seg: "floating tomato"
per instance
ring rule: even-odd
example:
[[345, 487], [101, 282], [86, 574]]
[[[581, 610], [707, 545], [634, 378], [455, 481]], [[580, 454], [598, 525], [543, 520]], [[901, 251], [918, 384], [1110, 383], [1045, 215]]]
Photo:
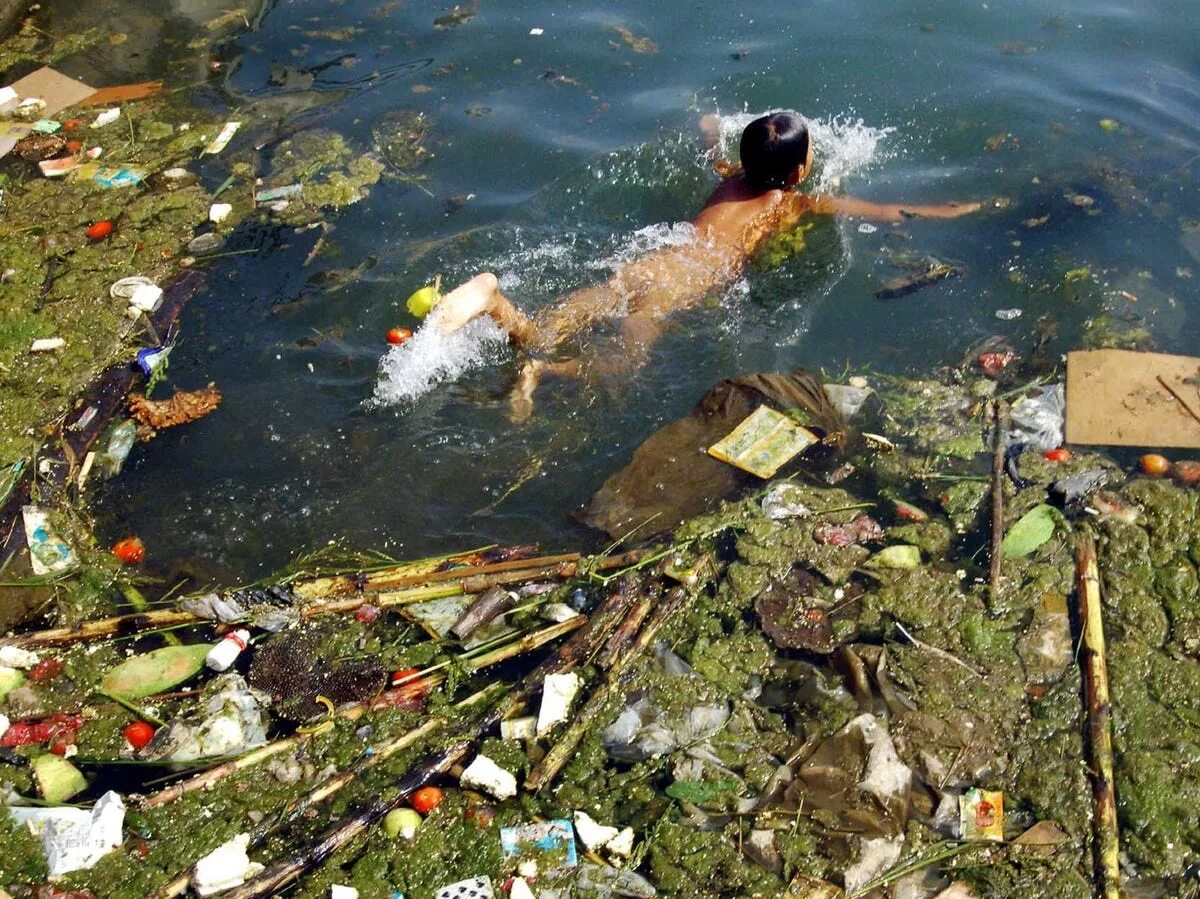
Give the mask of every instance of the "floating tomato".
[[1059, 447], [1054, 449], [1048, 450], [1043, 453], [1044, 458], [1051, 462], [1062, 463], [1070, 460], [1073, 454], [1066, 448]]
[[1193, 486], [1200, 482], [1200, 461], [1190, 460], [1181, 460], [1173, 465], [1173, 477], [1182, 484], [1186, 486]]
[[355, 612], [355, 619], [361, 623], [370, 624], [374, 622], [379, 616], [381, 611], [378, 607], [368, 603], [363, 603]]
[[1171, 469], [1171, 463], [1167, 458], [1159, 454], [1146, 454], [1141, 456], [1139, 461], [1141, 469], [1145, 474], [1154, 477], [1161, 477], [1167, 474]]
[[123, 564], [132, 565], [141, 563], [145, 555], [145, 547], [142, 541], [136, 535], [120, 539], [112, 548], [112, 552]]
[[388, 343], [394, 345], [401, 345], [412, 337], [413, 333], [410, 329], [397, 327], [390, 329], [387, 333], [386, 338]]
[[53, 658], [47, 658], [38, 662], [34, 667], [29, 670], [28, 679], [35, 683], [46, 683], [52, 681], [60, 675], [63, 669], [63, 664], [59, 659]]
[[54, 735], [50, 740], [47, 749], [52, 753], [61, 756], [66, 756], [71, 747], [76, 744], [76, 730], [64, 730]]
[[412, 808], [422, 815], [427, 815], [443, 801], [444, 793], [439, 787], [427, 786], [418, 790], [411, 796], [410, 803]]
[[109, 219], [93, 222], [87, 229], [86, 233], [88, 238], [93, 241], [100, 241], [110, 236], [115, 228], [114, 223]]
[[66, 141], [66, 149], [73, 154], [77, 154], [81, 152], [83, 148], [83, 143], [79, 140], [75, 139], [71, 139]]
[[122, 731], [124, 737], [135, 750], [140, 750], [151, 742], [155, 734], [155, 729], [151, 724], [145, 721], [136, 721], [126, 726]]

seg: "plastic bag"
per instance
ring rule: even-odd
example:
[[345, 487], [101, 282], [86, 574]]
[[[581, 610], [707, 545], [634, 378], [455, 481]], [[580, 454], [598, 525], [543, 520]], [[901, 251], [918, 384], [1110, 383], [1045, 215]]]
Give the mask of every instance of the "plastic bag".
[[1065, 396], [1062, 384], [1054, 384], [1039, 389], [1037, 393], [1024, 398], [1014, 405], [1011, 411], [1012, 427], [1006, 437], [1007, 445], [1025, 444], [1027, 448], [1042, 451], [1056, 448], [1062, 445], [1065, 413]]

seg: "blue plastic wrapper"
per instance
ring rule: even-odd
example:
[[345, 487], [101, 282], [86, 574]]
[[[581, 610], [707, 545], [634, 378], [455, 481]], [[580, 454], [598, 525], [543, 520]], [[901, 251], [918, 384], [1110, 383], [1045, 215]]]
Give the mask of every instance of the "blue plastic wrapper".
[[141, 348], [136, 355], [136, 362], [146, 377], [150, 377], [156, 368], [165, 362], [170, 352], [170, 347]]

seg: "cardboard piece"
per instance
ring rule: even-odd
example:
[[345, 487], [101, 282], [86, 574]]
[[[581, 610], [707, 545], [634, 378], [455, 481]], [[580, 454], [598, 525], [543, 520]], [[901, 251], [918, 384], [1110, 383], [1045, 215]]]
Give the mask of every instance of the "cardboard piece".
[[97, 91], [94, 87], [71, 78], [49, 67], [42, 67], [10, 85], [21, 99], [40, 98], [45, 104], [40, 111], [41, 118], [49, 118], [61, 110], [79, 104], [90, 97]]
[[1162, 382], [1170, 386], [1193, 411], [1200, 412], [1200, 358], [1110, 349], [1067, 353], [1067, 364], [1065, 439], [1066, 443], [1155, 447], [1200, 447], [1200, 424]]
[[112, 106], [120, 103], [141, 100], [155, 95], [163, 89], [163, 81], [150, 81], [100, 88], [79, 104], [88, 107], [99, 106]]

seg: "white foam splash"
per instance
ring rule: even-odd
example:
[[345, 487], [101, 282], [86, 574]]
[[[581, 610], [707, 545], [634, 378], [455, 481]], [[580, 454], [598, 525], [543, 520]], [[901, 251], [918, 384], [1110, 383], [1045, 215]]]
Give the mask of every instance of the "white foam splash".
[[609, 256], [586, 264], [593, 269], [615, 269], [622, 265], [643, 257], [654, 251], [671, 247], [686, 246], [695, 243], [697, 238], [695, 228], [690, 222], [677, 222], [675, 223], [658, 223], [641, 228], [630, 234], [618, 237], [619, 244]]
[[[882, 147], [884, 139], [894, 132], [895, 128], [869, 126], [860, 118], [853, 119], [846, 116], [836, 116], [825, 118], [810, 118], [794, 112], [807, 123], [813, 143], [816, 178], [802, 186], [801, 190], [825, 191], [836, 187], [843, 178], [860, 172], [885, 157]], [[720, 116], [719, 149], [721, 155], [732, 160], [737, 160], [741, 132], [751, 121], [767, 113], [753, 113], [746, 112]]]
[[456, 379], [468, 371], [496, 362], [501, 358], [508, 341], [507, 334], [489, 317], [483, 316], [470, 322], [457, 332], [446, 334], [427, 321], [404, 345], [392, 347], [381, 360], [379, 376], [374, 389], [372, 404], [376, 406], [390, 406], [417, 399], [445, 381]]

